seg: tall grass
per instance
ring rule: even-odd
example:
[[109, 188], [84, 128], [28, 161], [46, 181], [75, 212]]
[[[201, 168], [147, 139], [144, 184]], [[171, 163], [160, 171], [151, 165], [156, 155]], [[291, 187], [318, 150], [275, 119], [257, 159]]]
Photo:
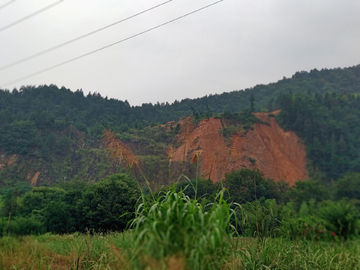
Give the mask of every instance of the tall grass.
[[12, 237], [4, 237], [0, 239], [0, 269], [124, 269], [123, 262], [116, 252], [120, 247], [126, 249], [131, 245], [131, 238], [129, 233], [116, 233], [105, 235], [100, 234], [90, 235], [80, 235], [76, 234], [70, 235], [57, 235], [47, 234], [36, 236]]
[[280, 229], [281, 223], [276, 203], [274, 199], [272, 200], [266, 200], [263, 206], [259, 201], [251, 203], [247, 203], [242, 205], [236, 209], [238, 216], [242, 218], [239, 222], [238, 230], [242, 236], [249, 237], [257, 237], [258, 241], [259, 241], [265, 238], [274, 237], [280, 237], [282, 232]]
[[315, 269], [355, 269], [360, 269], [360, 244], [358, 240], [347, 244], [339, 243], [303, 241], [292, 242], [288, 240], [279, 238], [281, 239], [268, 239], [259, 245], [250, 242], [247, 243], [246, 247], [241, 249], [237, 255], [241, 265], [241, 269]]
[[190, 269], [220, 269], [229, 254], [232, 244], [231, 238], [236, 232], [235, 228], [229, 224], [235, 213], [224, 199], [224, 191], [222, 190], [217, 194], [212, 202], [196, 199], [190, 199], [182, 190], [176, 193], [176, 188], [174, 184], [169, 190], [160, 193], [155, 200], [143, 200], [136, 210], [136, 217], [130, 225], [133, 229], [134, 245], [137, 251], [135, 267], [146, 267], [147, 261], [142, 261], [141, 258], [151, 257], [156, 260], [165, 260], [176, 257], [182, 259]]
[[[129, 269], [133, 270], [144, 269], [152, 270], [165, 269], [177, 270], [184, 269], [204, 269], [211, 267], [215, 269], [315, 269], [360, 269], [360, 240], [352, 240], [345, 243], [302, 241], [295, 242], [284, 239], [267, 239], [259, 244], [255, 238], [235, 238], [222, 255], [216, 258], [216, 254], [207, 261], [202, 261], [203, 265], [197, 266], [188, 262], [183, 255], [174, 255], [158, 259], [153, 258], [145, 253], [140, 254], [139, 246], [134, 243], [135, 238], [133, 232], [123, 232], [104, 235], [100, 234], [90, 235], [89, 248], [87, 244], [89, 239], [89, 235], [56, 235], [46, 234], [38, 236], [10, 237], [6, 236], [0, 239], [0, 269]], [[205, 265], [214, 260], [212, 267]], [[155, 247], [154, 253], [163, 247]], [[86, 254], [89, 249], [89, 255]]]

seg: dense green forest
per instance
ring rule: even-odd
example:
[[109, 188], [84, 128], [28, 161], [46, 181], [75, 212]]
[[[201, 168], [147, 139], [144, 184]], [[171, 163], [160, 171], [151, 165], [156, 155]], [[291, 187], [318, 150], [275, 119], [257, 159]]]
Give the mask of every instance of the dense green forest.
[[225, 111], [238, 112], [250, 106], [249, 101], [252, 94], [256, 102], [254, 110], [259, 111], [263, 109], [271, 111], [280, 107], [276, 102], [279, 94], [288, 92], [305, 94], [310, 93], [318, 93], [322, 94], [333, 91], [341, 93], [360, 93], [360, 65], [342, 69], [327, 69], [296, 72], [291, 78], [284, 78], [275, 83], [271, 83], [267, 85], [258, 85], [252, 88], [234, 91], [227, 93], [211, 95], [195, 99], [186, 99], [172, 103], [143, 104], [142, 106], [130, 106], [129, 102], [103, 97], [98, 93], [89, 93], [85, 95], [80, 89], [73, 92], [63, 87], [59, 89], [56, 85], [34, 87], [30, 86], [24, 87], [10, 91], [6, 90], [0, 90], [0, 124], [11, 123], [16, 120], [31, 120], [39, 125], [69, 123], [73, 124], [77, 129], [91, 135], [99, 135], [102, 131], [102, 126], [115, 128], [119, 131], [125, 131], [129, 128], [141, 128], [156, 123], [165, 123], [169, 121], [176, 121], [185, 116], [192, 114], [194, 111], [205, 114], [209, 109], [217, 114]]
[[360, 172], [360, 98], [359, 94], [345, 94], [333, 92], [327, 92], [323, 95], [318, 93], [305, 95], [295, 94], [296, 95], [284, 94], [279, 97], [279, 104], [282, 110], [278, 116], [279, 124], [286, 129], [295, 131], [304, 141], [307, 149], [307, 155], [311, 162], [310, 166], [313, 177], [329, 181], [338, 179], [348, 172]]

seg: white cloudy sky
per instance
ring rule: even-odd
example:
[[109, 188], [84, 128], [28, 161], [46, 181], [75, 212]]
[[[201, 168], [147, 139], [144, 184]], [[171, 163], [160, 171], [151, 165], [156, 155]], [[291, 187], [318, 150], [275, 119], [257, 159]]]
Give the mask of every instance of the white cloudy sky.
[[[10, 82], [136, 34], [216, 1], [212, 0], [173, 0], [159, 8], [49, 53], [10, 68], [0, 71], [0, 87], [10, 89], [27, 85], [54, 84], [67, 87], [74, 91], [81, 88], [85, 93], [97, 91], [103, 96], [129, 101], [131, 105], [178, 100], [243, 89], [258, 84], [266, 84], [290, 76], [297, 71], [304, 70], [352, 66], [360, 63], [360, 0], [225, 0], [202, 11], [97, 53], [29, 78], [14, 83]], [[166, 1], [162, 0], [64, 0], [59, 4], [38, 15], [0, 32], [0, 68], [6, 65], [120, 20]], [[0, 10], [0, 29], [38, 10], [59, 0], [17, 0]], [[0, 7], [11, 1], [0, 0]]]

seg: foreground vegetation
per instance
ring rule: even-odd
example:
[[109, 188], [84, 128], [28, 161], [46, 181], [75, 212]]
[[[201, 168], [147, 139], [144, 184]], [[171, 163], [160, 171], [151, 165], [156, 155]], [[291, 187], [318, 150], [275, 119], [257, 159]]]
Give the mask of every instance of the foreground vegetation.
[[[69, 182], [60, 187], [43, 187], [35, 188], [10, 202], [15, 203], [17, 212], [13, 208], [1, 219], [0, 260], [0, 269], [213, 269], [360, 269], [359, 240], [360, 219], [358, 201], [347, 197], [336, 199], [343, 187], [337, 186], [330, 192], [318, 182], [312, 181], [299, 182], [292, 189], [265, 177], [259, 170], [243, 169], [226, 175], [225, 182], [214, 184], [211, 180], [199, 179], [184, 181], [162, 189], [155, 193], [151, 191], [146, 195], [129, 174], [117, 174], [94, 185], [81, 187], [80, 182]], [[2, 205], [2, 211], [10, 204], [5, 200]], [[358, 174], [352, 174], [347, 177], [352, 180]], [[345, 184], [347, 179], [341, 179]]]
[[[131, 232], [122, 233], [86, 235], [73, 234], [69, 235], [57, 235], [47, 234], [38, 236], [10, 237], [3, 237], [0, 241], [0, 269], [360, 269], [360, 243], [358, 239], [345, 243], [331, 242], [293, 241], [281, 239], [266, 239], [258, 244], [256, 239], [242, 238], [233, 239], [232, 245], [228, 250], [226, 255], [222, 255], [222, 259], [216, 267], [204, 264], [197, 268], [189, 268], [193, 263], [180, 254], [159, 258], [153, 258], [144, 254], [140, 257], [136, 255], [135, 242]], [[135, 267], [142, 263], [142, 267]]]
[[[330, 230], [344, 237], [343, 229], [349, 235], [356, 233], [359, 216], [358, 210], [360, 197], [360, 173], [349, 173], [332, 185], [324, 186], [321, 182], [313, 180], [300, 181], [290, 188], [286, 182], [277, 182], [264, 176], [258, 169], [244, 169], [227, 174], [223, 182], [215, 183], [207, 179], [201, 179], [189, 180], [184, 178], [171, 188], [165, 186], [154, 194], [148, 187], [140, 187], [131, 175], [127, 173], [115, 174], [92, 185], [79, 181], [62, 182], [52, 187], [33, 187], [27, 183], [20, 183], [16, 187], [0, 190], [0, 235], [7, 234], [19, 235], [49, 232], [57, 234], [80, 232], [85, 233], [87, 229], [96, 232], [119, 231], [126, 229], [130, 220], [135, 218], [135, 208], [143, 201], [141, 205], [149, 208], [161, 201], [172, 198], [170, 191], [179, 196], [189, 203], [199, 204], [206, 210], [212, 209], [211, 203], [221, 204], [224, 200], [230, 209], [236, 211], [236, 219], [233, 214], [231, 219], [238, 232], [243, 236], [252, 237], [259, 232], [266, 237], [272, 236], [277, 237], [282, 235], [291, 228], [292, 236], [303, 234], [306, 226], [299, 226], [304, 223], [320, 226], [324, 229]], [[290, 227], [280, 233], [280, 229], [286, 225]], [[256, 229], [255, 213], [260, 226]], [[340, 224], [331, 224], [339, 219]], [[222, 200], [219, 201], [220, 191]]]

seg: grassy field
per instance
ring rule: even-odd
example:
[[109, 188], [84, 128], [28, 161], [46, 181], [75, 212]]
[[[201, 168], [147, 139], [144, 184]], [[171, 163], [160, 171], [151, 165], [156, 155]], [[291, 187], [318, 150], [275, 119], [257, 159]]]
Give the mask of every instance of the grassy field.
[[135, 240], [131, 232], [102, 235], [98, 234], [94, 235], [54, 235], [48, 234], [37, 236], [11, 237], [4, 237], [0, 239], [0, 269], [355, 269], [360, 269], [360, 241], [356, 240], [344, 243], [326, 242], [312, 242], [302, 241], [294, 242], [282, 239], [266, 239], [260, 242], [253, 238], [233, 238], [226, 252], [221, 257], [215, 266], [209, 259], [209, 264], [198, 265], [196, 268], [188, 267], [194, 264], [181, 252], [176, 254], [157, 259], [144, 253], [139, 257], [139, 247], [135, 248]]

